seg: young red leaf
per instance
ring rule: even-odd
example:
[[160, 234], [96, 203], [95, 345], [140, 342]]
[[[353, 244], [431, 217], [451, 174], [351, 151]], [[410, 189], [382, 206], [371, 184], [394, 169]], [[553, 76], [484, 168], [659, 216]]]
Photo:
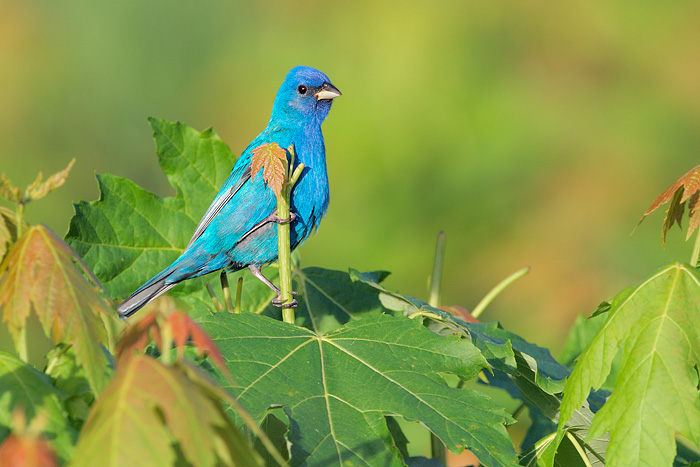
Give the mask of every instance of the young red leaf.
[[665, 244], [665, 239], [668, 231], [676, 222], [681, 228], [681, 221], [687, 203], [688, 207], [689, 226], [686, 236], [686, 241], [700, 225], [700, 206], [698, 206], [698, 198], [700, 195], [700, 166], [697, 166], [679, 178], [667, 189], [658, 197], [654, 201], [647, 210], [639, 222], [641, 223], [647, 216], [661, 205], [670, 202], [662, 228], [662, 244]]
[[279, 199], [281, 195], [282, 187], [286, 177], [287, 169], [287, 151], [279, 146], [277, 143], [267, 143], [257, 147], [252, 150], [251, 166], [251, 176], [253, 180], [260, 170], [263, 169], [263, 179]]
[[165, 323], [171, 326], [175, 346], [180, 347], [184, 346], [190, 338], [199, 352], [200, 356], [206, 353], [224, 373], [228, 372], [221, 354], [214, 342], [202, 328], [184, 312], [178, 311], [170, 315], [167, 319]]
[[168, 328], [172, 338], [172, 342], [176, 348], [183, 347], [191, 340], [192, 344], [197, 348], [200, 356], [207, 354], [224, 373], [228, 372], [220, 352], [213, 341], [199, 325], [185, 313], [179, 310], [170, 311], [166, 319], [159, 319], [163, 312], [153, 312], [145, 316], [135, 324], [131, 326], [124, 332], [117, 345], [116, 356], [119, 366], [124, 365], [133, 357], [135, 352], [144, 350], [153, 337], [161, 353], [171, 350], [163, 348], [163, 328]]
[[32, 311], [37, 315], [47, 335], [51, 335], [55, 343], [66, 342], [74, 346], [78, 362], [84, 367], [91, 386], [97, 393], [106, 383], [107, 375], [105, 371], [109, 363], [102, 346], [110, 347], [108, 339], [118, 324], [111, 306], [102, 296], [99, 284], [92, 274], [68, 246], [49, 229], [41, 224], [29, 228], [16, 243], [12, 245], [0, 268], [0, 277], [4, 276], [0, 284], [0, 309], [18, 348], [22, 346], [23, 334], [27, 319]]
[[45, 414], [36, 416], [28, 428], [26, 424], [26, 420], [24, 412], [20, 410], [15, 410], [12, 415], [12, 422], [13, 432], [0, 443], [0, 466], [7, 467], [57, 467], [56, 455], [46, 439], [42, 437], [40, 433], [47, 421]]
[[135, 353], [143, 351], [148, 345], [154, 333], [159, 333], [157, 322], [157, 313], [153, 312], [143, 316], [137, 323], [125, 329], [116, 346], [115, 354], [118, 366], [124, 365], [133, 357]]

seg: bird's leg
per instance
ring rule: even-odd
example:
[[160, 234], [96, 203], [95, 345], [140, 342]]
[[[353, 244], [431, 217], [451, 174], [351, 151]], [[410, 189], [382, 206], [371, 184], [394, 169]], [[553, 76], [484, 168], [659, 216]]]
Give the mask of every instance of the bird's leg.
[[[260, 266], [250, 264], [248, 267], [250, 271], [254, 276], [260, 280], [272, 290], [277, 294], [277, 297], [271, 301], [273, 305], [284, 308], [294, 308], [298, 305], [298, 301], [294, 298], [291, 303], [284, 304], [282, 299], [280, 290], [261, 273]], [[290, 292], [292, 295], [296, 295], [296, 292], [292, 291]]]

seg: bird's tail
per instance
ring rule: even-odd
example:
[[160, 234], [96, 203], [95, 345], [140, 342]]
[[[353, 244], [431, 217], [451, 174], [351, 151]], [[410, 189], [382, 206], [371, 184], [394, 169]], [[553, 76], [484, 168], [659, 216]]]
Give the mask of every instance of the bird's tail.
[[120, 318], [124, 319], [129, 317], [149, 302], [167, 291], [183, 279], [179, 279], [172, 280], [172, 276], [177, 270], [175, 263], [170, 266], [141, 286], [117, 307]]

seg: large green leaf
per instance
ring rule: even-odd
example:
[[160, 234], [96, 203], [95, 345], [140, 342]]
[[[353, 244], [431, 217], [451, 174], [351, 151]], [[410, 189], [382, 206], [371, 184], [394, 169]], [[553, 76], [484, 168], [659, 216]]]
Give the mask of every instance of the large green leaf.
[[0, 351], [0, 441], [10, 433], [13, 409], [18, 408], [26, 413], [27, 419], [32, 420], [40, 411], [46, 415], [47, 423], [42, 432], [50, 441], [59, 456], [65, 460], [71, 456], [77, 437], [77, 433], [70, 424], [67, 413], [63, 406], [62, 401], [63, 394], [52, 385], [48, 376], [11, 354]]
[[[149, 121], [153, 130], [160, 165], [177, 193], [175, 197], [162, 198], [141, 188], [127, 179], [111, 175], [98, 175], [100, 199], [91, 203], [81, 202], [75, 204], [75, 211], [66, 240], [83, 258], [103, 284], [111, 296], [116, 299], [125, 298], [139, 286], [177, 258], [187, 244], [199, 220], [229, 174], [236, 157], [211, 129], [199, 132], [186, 125], [151, 118]], [[203, 281], [191, 280], [173, 289], [174, 295], [184, 295], [203, 290]]]
[[126, 365], [119, 367], [113, 379], [92, 408], [82, 432], [70, 466], [93, 466], [96, 462], [103, 466], [149, 465], [159, 466], [180, 465], [185, 462], [202, 467], [220, 465], [251, 467], [261, 465], [260, 460], [238, 430], [233, 426], [221, 407], [221, 400], [214, 396], [215, 391], [207, 387], [207, 381], [189, 378], [180, 368], [167, 366], [148, 356], [138, 356], [130, 360]]
[[601, 387], [609, 374], [613, 358], [623, 348], [622, 361], [612, 396], [594, 418], [589, 437], [610, 431], [611, 439], [607, 453], [607, 461], [612, 465], [646, 465], [655, 466], [672, 465], [675, 451], [675, 435], [679, 434], [696, 443], [700, 440], [700, 400], [697, 387], [698, 383], [697, 367], [700, 363], [700, 273], [693, 267], [681, 264], [672, 264], [662, 269], [638, 286], [623, 291], [612, 301], [607, 320], [599, 332], [580, 356], [572, 374], [566, 384], [561, 410], [560, 428], [568, 421], [575, 409], [581, 405], [591, 389]]
[[379, 292], [379, 299], [385, 308], [410, 316], [420, 314], [432, 321], [427, 326], [435, 332], [441, 334], [461, 333], [470, 338], [474, 344], [482, 353], [493, 370], [505, 373], [517, 387], [523, 399], [534, 404], [552, 420], [557, 416], [559, 400], [555, 395], [563, 390], [565, 378], [569, 375], [569, 368], [557, 362], [551, 355], [549, 351], [526, 341], [519, 336], [503, 329], [498, 323], [467, 323], [440, 309], [435, 308], [420, 300], [389, 291], [378, 283], [383, 273], [364, 273], [351, 269], [349, 274], [353, 280], [370, 286]]
[[262, 420], [268, 407], [282, 405], [290, 420], [292, 465], [403, 465], [399, 451], [394, 447], [384, 415], [396, 415], [422, 422], [441, 438], [450, 450], [459, 451], [463, 446], [471, 449], [486, 466], [515, 465], [515, 454], [504, 424], [511, 421], [510, 417], [486, 396], [474, 391], [449, 388], [438, 373], [453, 373], [464, 379], [473, 378], [486, 364], [479, 351], [468, 342], [455, 336], [441, 337], [429, 332], [417, 321], [384, 315], [359, 319], [325, 335], [253, 314], [234, 315], [220, 313], [202, 320], [202, 324], [218, 345], [237, 384], [231, 390], [256, 419]]

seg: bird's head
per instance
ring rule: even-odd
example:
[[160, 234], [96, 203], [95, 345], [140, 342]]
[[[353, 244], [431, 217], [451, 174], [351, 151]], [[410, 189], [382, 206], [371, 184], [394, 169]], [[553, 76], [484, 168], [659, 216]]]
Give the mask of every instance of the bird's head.
[[340, 91], [332, 85], [329, 78], [323, 73], [311, 67], [297, 66], [290, 71], [277, 94], [273, 108], [272, 119], [282, 119], [297, 122], [311, 122], [316, 121], [320, 124], [327, 116], [334, 98], [341, 95]]

